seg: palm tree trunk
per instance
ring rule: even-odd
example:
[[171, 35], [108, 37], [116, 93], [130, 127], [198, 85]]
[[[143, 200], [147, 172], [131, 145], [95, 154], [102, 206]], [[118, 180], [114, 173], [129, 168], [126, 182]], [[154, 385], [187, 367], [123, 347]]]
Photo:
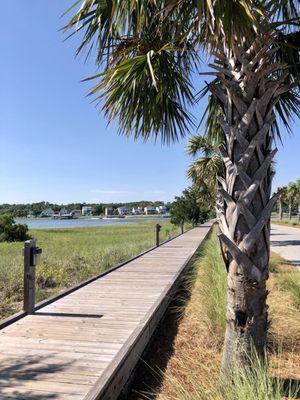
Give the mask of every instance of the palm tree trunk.
[[300, 223], [300, 201], [298, 204], [298, 223]]
[[283, 204], [281, 199], [279, 197], [279, 217], [281, 221], [283, 218]]
[[289, 220], [293, 219], [292, 218], [292, 202], [290, 199], [289, 204]]
[[220, 187], [219, 192], [224, 202], [223, 212], [219, 212], [220, 240], [222, 244], [222, 253], [228, 272], [228, 295], [226, 319], [227, 323], [223, 355], [223, 369], [227, 370], [235, 363], [246, 363], [253, 348], [262, 358], [265, 352], [268, 322], [266, 281], [268, 277], [270, 224], [270, 215], [278, 196], [270, 197], [273, 173], [271, 164], [277, 150], [272, 150], [272, 141], [270, 128], [275, 119], [273, 109], [280, 93], [284, 90], [281, 79], [274, 74], [276, 68], [269, 63], [269, 47], [273, 37], [267, 34], [264, 38], [255, 41], [250, 48], [236, 46], [233, 52], [224, 48], [214, 53], [216, 61], [210, 66], [216, 70], [217, 81], [209, 85], [212, 94], [219, 101], [222, 111], [219, 121], [224, 133], [224, 144], [219, 147], [226, 171], [224, 177], [219, 177]]

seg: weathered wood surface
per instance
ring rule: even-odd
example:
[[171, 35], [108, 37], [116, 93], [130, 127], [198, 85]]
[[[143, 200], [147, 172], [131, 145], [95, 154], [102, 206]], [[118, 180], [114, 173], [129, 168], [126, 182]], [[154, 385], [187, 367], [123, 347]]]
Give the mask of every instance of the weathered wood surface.
[[210, 229], [209, 223], [192, 230], [157, 248], [115, 271], [40, 309], [33, 315], [27, 316], [0, 331], [0, 399], [31, 400], [63, 399], [68, 400], [116, 399], [143, 351], [170, 301], [172, 293], [176, 290], [186, 264]]

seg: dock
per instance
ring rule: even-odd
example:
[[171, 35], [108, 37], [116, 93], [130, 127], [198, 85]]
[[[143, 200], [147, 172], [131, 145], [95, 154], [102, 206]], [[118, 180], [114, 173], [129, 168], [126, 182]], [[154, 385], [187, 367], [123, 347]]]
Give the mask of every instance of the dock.
[[105, 275], [40, 308], [32, 315], [27, 315], [0, 330], [0, 400], [116, 400], [133, 372], [158, 324], [165, 312], [180, 283], [189, 262], [210, 229], [212, 223], [207, 223], [186, 232]]

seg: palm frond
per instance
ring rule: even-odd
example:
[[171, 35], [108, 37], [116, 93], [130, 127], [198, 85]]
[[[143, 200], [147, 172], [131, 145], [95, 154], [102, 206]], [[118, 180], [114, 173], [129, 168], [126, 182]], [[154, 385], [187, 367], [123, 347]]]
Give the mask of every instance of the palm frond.
[[192, 136], [188, 141], [186, 149], [187, 154], [191, 156], [195, 156], [200, 153], [203, 153], [206, 157], [210, 157], [216, 150], [216, 146], [211, 143], [206, 137], [200, 134], [199, 134]]
[[[202, 116], [200, 120], [199, 127], [204, 123], [204, 127], [205, 137], [207, 138], [208, 142], [212, 143], [215, 148], [220, 144], [221, 144], [224, 139], [224, 135], [219, 123], [219, 119], [222, 114], [222, 111], [218, 101], [216, 100], [215, 96], [209, 95], [209, 84], [205, 85], [196, 96], [196, 102], [198, 102], [202, 99], [208, 96], [207, 105]], [[211, 84], [212, 85], [217, 84], [218, 80], [214, 79]]]
[[276, 14], [274, 11], [274, 18], [277, 19], [289, 20], [296, 19], [300, 17], [300, 12], [299, 1], [297, 0], [276, 0], [272, 2], [275, 5], [276, 9]]
[[103, 72], [100, 82], [90, 91], [90, 95], [97, 95], [98, 100], [104, 100], [103, 109], [110, 121], [117, 118], [119, 123], [120, 132], [127, 135], [133, 133], [135, 138], [141, 137], [146, 140], [152, 135], [156, 139], [160, 133], [162, 142], [167, 143], [178, 140], [178, 138], [186, 135], [194, 121], [187, 108], [193, 103], [192, 85], [188, 74], [177, 61], [176, 53], [171, 47], [165, 47], [157, 52], [151, 51], [146, 54], [122, 60], [113, 68]]
[[[285, 34], [283, 33], [279, 33], [275, 45], [277, 50], [274, 54], [272, 62], [285, 65], [285, 70], [279, 71], [279, 75], [285, 76], [283, 84], [287, 87], [293, 87], [293, 89], [281, 94], [277, 104], [275, 106], [275, 113], [287, 130], [291, 133], [291, 124], [294, 120], [295, 116], [300, 116], [300, 31], [296, 31]], [[275, 124], [274, 132], [276, 128], [277, 136], [281, 137], [278, 128]]]
[[[291, 92], [287, 92], [280, 96], [278, 103], [275, 106], [275, 112], [277, 116], [277, 119], [280, 119], [282, 123], [288, 131], [288, 132], [292, 133], [292, 129], [291, 124], [295, 121], [295, 117], [300, 116], [300, 99], [299, 92], [293, 91], [289, 91]], [[278, 128], [276, 128], [276, 133], [280, 138], [280, 133]]]
[[[160, 135], [163, 142], [171, 142], [186, 134], [193, 125], [193, 119], [189, 110], [196, 100], [193, 95], [192, 76], [193, 68], [199, 68], [199, 46], [208, 50], [230, 48], [236, 40], [245, 45], [250, 44], [259, 33], [268, 31], [278, 25], [278, 51], [274, 56], [289, 66], [290, 73], [286, 78], [288, 83], [297, 83], [299, 78], [299, 53], [297, 48], [299, 41], [299, 0], [202, 0], [130, 0], [126, 1], [100, 0], [78, 0], [68, 10], [74, 14], [64, 28], [72, 34], [80, 33], [82, 40], [77, 53], [86, 51], [87, 55], [96, 54], [96, 61], [102, 69], [96, 77], [99, 81], [90, 92], [99, 101], [104, 103], [103, 108], [110, 121], [116, 118], [119, 122], [120, 132], [128, 135], [133, 132], [134, 137], [156, 138]], [[217, 119], [222, 112], [215, 96], [209, 96], [208, 104], [203, 117], [205, 121], [205, 135], [213, 143], [219, 143], [225, 140]], [[277, 114], [288, 128], [291, 117], [300, 110], [299, 91], [295, 89], [287, 94], [282, 95], [276, 107]], [[294, 27], [290, 32], [282, 28], [280, 19], [288, 26]], [[272, 129], [274, 133], [279, 132], [276, 121]]]
[[222, 162], [221, 157], [217, 154], [210, 157], [204, 157], [197, 160], [192, 163], [188, 169], [187, 174], [188, 178], [192, 179], [193, 182], [203, 181], [210, 185], [216, 183], [217, 174], [219, 174], [222, 166]]

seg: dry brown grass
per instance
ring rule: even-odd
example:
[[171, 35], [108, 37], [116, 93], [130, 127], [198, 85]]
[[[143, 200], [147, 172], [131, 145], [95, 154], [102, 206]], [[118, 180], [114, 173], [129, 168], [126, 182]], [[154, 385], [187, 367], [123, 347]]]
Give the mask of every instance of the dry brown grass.
[[[172, 354], [163, 372], [161, 371], [161, 381], [158, 387], [156, 395], [135, 395], [133, 399], [182, 400], [223, 400], [224, 398], [216, 388], [219, 376], [224, 334], [224, 322], [211, 313], [206, 286], [208, 257], [211, 263], [211, 248], [207, 255], [201, 254], [195, 263], [194, 278], [190, 283], [191, 293], [190, 299], [183, 310], [183, 314], [179, 324], [177, 334], [172, 345]], [[269, 282], [269, 300], [271, 324], [270, 333], [270, 367], [271, 375], [291, 379], [300, 379], [300, 312], [294, 304], [290, 293], [283, 290], [279, 283], [280, 273], [288, 269], [293, 273], [292, 267], [283, 264], [282, 259], [274, 257], [272, 269], [278, 271], [272, 273]], [[150, 368], [158, 373], [152, 360]], [[264, 397], [274, 399], [281, 398], [280, 394], [279, 397]], [[219, 294], [224, 292], [222, 287]], [[222, 279], [226, 280], [225, 273]]]
[[295, 268], [287, 264], [281, 263], [278, 267], [278, 273], [271, 273], [268, 285], [270, 293], [268, 299], [271, 323], [269, 338], [271, 347], [270, 352], [270, 358], [273, 374], [285, 378], [300, 380], [300, 310], [295, 306], [291, 293], [284, 290], [280, 284], [280, 278], [285, 274], [299, 274], [300, 272], [295, 271]]
[[181, 389], [186, 390], [197, 399], [197, 389], [194, 384], [194, 378], [200, 381], [205, 389], [211, 388], [212, 383], [218, 379], [224, 333], [224, 328], [221, 326], [212, 327], [207, 315], [207, 311], [203, 297], [203, 281], [205, 273], [204, 269], [198, 268], [190, 300], [185, 309], [183, 317], [178, 330], [174, 345], [174, 352], [172, 357], [164, 374], [163, 384], [157, 398], [158, 400], [171, 399], [175, 399]]

